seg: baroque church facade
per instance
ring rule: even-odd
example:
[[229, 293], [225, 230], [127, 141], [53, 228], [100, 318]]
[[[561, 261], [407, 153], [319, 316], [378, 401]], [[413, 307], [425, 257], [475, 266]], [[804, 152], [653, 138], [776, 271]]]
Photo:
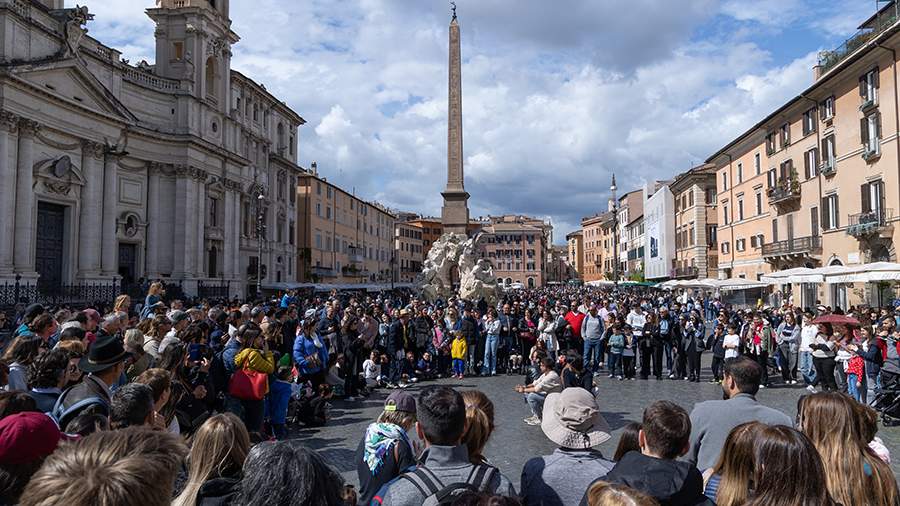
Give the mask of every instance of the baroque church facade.
[[160, 0], [145, 12], [155, 23], [156, 63], [131, 64], [117, 51], [88, 36], [86, 27], [93, 16], [84, 7], [65, 9], [63, 0], [0, 0], [0, 284], [16, 279], [48, 288], [73, 284], [158, 279], [181, 284], [186, 294], [193, 295], [205, 284], [227, 285], [229, 296], [243, 296], [255, 286], [257, 269], [264, 271], [262, 286], [296, 282], [295, 216], [297, 178], [305, 172], [297, 163], [298, 128], [306, 121], [259, 84], [231, 68], [232, 47], [240, 38], [230, 29], [229, 0]]

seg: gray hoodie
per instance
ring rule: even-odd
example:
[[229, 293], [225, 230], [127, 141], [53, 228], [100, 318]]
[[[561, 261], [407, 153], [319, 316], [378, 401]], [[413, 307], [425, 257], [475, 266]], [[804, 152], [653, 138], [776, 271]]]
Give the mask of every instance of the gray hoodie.
[[[446, 486], [455, 483], [464, 483], [470, 475], [473, 466], [468, 459], [468, 452], [466, 446], [460, 445], [455, 447], [443, 446], [430, 446], [423, 454], [420, 460], [422, 466], [426, 467]], [[387, 489], [383, 496], [382, 506], [421, 506], [426, 496], [411, 482], [401, 476], [387, 485]], [[485, 491], [493, 494], [511, 497], [515, 497], [517, 492], [509, 480], [497, 471]]]

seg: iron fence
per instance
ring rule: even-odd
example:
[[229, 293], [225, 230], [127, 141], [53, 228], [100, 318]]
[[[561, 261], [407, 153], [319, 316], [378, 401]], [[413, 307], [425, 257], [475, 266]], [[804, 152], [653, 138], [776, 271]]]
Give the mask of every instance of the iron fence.
[[84, 307], [98, 303], [109, 304], [121, 293], [121, 284], [115, 280], [105, 283], [82, 283], [54, 285], [50, 286], [32, 282], [23, 282], [18, 275], [14, 282], [5, 282], [0, 285], [0, 307], [10, 308], [18, 304], [26, 304], [38, 303], [50, 306]]
[[224, 300], [229, 298], [230, 290], [230, 281], [215, 283], [203, 282], [202, 280], [198, 282], [198, 297], [201, 299], [220, 299]]
[[900, 14], [900, 4], [893, 2], [875, 14], [872, 19], [867, 22], [866, 26], [847, 39], [839, 46], [833, 50], [820, 52], [818, 56], [818, 63], [824, 73], [831, 69], [855, 51], [895, 24]]

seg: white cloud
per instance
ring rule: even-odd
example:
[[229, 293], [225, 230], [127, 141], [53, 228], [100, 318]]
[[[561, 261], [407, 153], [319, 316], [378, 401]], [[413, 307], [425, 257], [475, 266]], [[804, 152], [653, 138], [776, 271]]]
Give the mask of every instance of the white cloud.
[[[615, 171], [621, 189], [636, 188], [645, 181], [669, 177], [701, 161], [807, 85], [811, 78], [812, 54], [775, 66], [768, 52], [744, 38], [709, 41], [692, 39], [695, 30], [717, 12], [714, 0], [628, 0], [556, 2], [513, 2], [497, 0], [458, 0], [463, 42], [464, 141], [467, 183], [473, 215], [510, 212], [552, 217], [558, 242], [586, 216], [605, 209], [610, 176]], [[301, 165], [317, 160], [320, 173], [364, 196], [403, 209], [438, 215], [446, 170], [447, 34], [448, 13], [443, 2], [408, 0], [303, 0], [232, 1], [233, 28], [243, 39], [234, 48], [233, 66], [284, 100], [309, 122], [300, 132]], [[115, 0], [90, 6], [98, 17], [90, 25], [92, 35], [110, 45], [127, 48], [126, 58], [153, 58], [153, 24], [141, 11], [151, 0]], [[734, 1], [722, 8], [738, 19], [762, 23], [774, 10], [766, 0], [753, 11], [737, 9]]]

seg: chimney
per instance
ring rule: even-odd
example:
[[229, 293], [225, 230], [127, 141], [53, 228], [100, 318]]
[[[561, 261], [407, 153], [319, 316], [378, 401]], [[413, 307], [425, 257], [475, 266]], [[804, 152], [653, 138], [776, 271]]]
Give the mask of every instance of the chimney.
[[313, 175], [318, 176], [317, 167], [317, 162], [313, 161], [311, 164], [311, 171]]
[[819, 64], [817, 63], [813, 68], [814, 82], [818, 81], [821, 77], [823, 73], [823, 67]]

